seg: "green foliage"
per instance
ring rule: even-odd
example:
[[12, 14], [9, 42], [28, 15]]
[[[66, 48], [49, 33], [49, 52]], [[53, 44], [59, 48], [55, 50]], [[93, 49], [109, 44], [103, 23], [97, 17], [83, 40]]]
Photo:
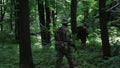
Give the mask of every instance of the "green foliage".
[[40, 42], [39, 38], [37, 37], [36, 36], [38, 35], [34, 36], [31, 36], [31, 41], [33, 44], [36, 43]]
[[15, 43], [15, 41], [16, 43], [15, 38], [12, 32], [7, 32], [1, 31], [0, 34], [0, 43], [6, 43], [4, 42], [9, 43], [7, 42]]
[[[87, 41], [87, 45], [85, 49], [81, 49], [80, 46], [80, 41], [76, 40], [75, 36], [73, 36], [73, 41], [77, 46], [80, 52], [80, 55], [77, 55], [74, 50], [73, 52], [73, 56], [78, 65], [78, 68], [120, 68], [120, 47], [120, 43], [119, 39], [118, 39], [120, 35], [119, 31], [120, 27], [120, 22], [119, 24], [120, 18], [120, 8], [116, 8], [116, 12], [112, 15], [115, 17], [115, 20], [111, 21], [108, 23], [109, 29], [110, 43], [112, 47], [111, 48], [112, 56], [114, 56], [107, 60], [103, 60], [102, 57], [102, 50], [99, 25], [99, 20], [93, 17], [98, 13], [99, 6], [98, 8], [98, 1], [96, 0], [78, 0], [77, 13], [77, 19], [78, 25], [82, 23], [84, 19], [84, 11], [88, 8], [88, 23], [89, 27], [88, 32], [89, 30], [89, 36]], [[60, 25], [61, 27], [61, 21], [63, 17], [65, 17], [70, 20], [70, 8], [71, 0], [47, 0], [48, 4], [47, 4], [50, 8], [50, 9], [55, 11], [56, 12], [57, 12], [56, 27], [54, 27], [52, 23], [50, 24], [51, 28], [50, 33], [51, 31], [52, 40], [52, 44], [50, 48], [49, 44], [50, 45], [49, 43], [48, 46], [43, 47], [41, 44], [40, 40], [41, 40], [37, 35], [35, 36], [31, 36], [32, 46], [33, 62], [35, 66], [35, 68], [54, 68], [56, 57], [56, 53], [54, 49], [54, 39], [53, 41], [54, 32]], [[10, 25], [9, 25], [11, 21], [10, 17], [11, 9], [12, 6], [10, 2], [12, 2], [9, 0], [4, 0], [7, 2], [2, 6], [6, 7], [7, 6], [5, 13], [6, 11], [6, 13], [2, 22], [4, 26], [4, 31], [2, 32], [0, 32], [0, 68], [19, 68], [19, 53], [18, 44], [13, 44], [14, 41], [15, 43], [14, 34], [13, 32], [11, 35], [10, 29]], [[35, 33], [40, 31], [39, 19], [38, 8], [38, 1], [32, 0], [29, 1], [30, 11], [30, 28], [31, 32]], [[62, 65], [64, 67], [62, 68], [67, 68], [68, 66], [67, 61], [64, 57]], [[44, 27], [40, 30], [46, 30], [45, 33], [46, 31], [45, 35], [48, 32], [45, 26], [42, 26]], [[111, 1], [109, 1], [111, 0], [107, 1], [107, 8], [108, 8]], [[83, 5], [83, 1], [87, 3]], [[4, 44], [4, 45], [2, 44], [3, 42]], [[42, 1], [44, 0], [40, 0]]]
[[100, 64], [103, 66], [107, 68], [120, 68], [120, 56], [114, 56], [116, 57], [112, 57], [108, 60], [104, 60], [104, 62]]
[[[78, 66], [78, 68], [119, 68], [120, 62], [119, 63], [120, 59], [120, 56], [114, 56], [112, 57], [108, 60], [103, 60], [102, 57], [101, 46], [95, 46], [91, 44], [90, 44], [84, 49], [79, 49], [80, 54], [78, 55], [74, 50], [73, 53], [73, 57], [76, 62]], [[32, 45], [32, 49], [33, 61], [35, 68], [41, 68], [39, 67], [46, 68], [54, 68], [56, 59], [56, 51], [54, 50], [54, 46], [52, 45], [51, 47], [47, 46], [44, 46], [44, 47], [40, 44], [35, 44], [37, 45]], [[0, 58], [1, 58], [0, 61], [0, 68], [19, 68], [19, 53], [18, 44], [9, 44], [5, 43], [4, 47], [3, 45], [0, 45], [0, 55], [1, 53]], [[63, 68], [67, 68], [68, 66], [67, 59], [65, 58], [64, 57], [63, 62], [62, 64]]]
[[0, 68], [20, 68], [18, 67], [19, 63], [18, 65], [19, 62], [19, 58], [18, 60], [19, 57], [18, 52], [18, 45], [14, 44], [6, 44], [6, 43], [3, 45], [0, 44]]
[[[33, 57], [34, 63], [36, 67], [37, 68], [41, 67], [45, 68], [49, 67], [47, 68], [54, 68], [55, 62], [55, 55], [56, 57], [54, 49], [47, 46], [43, 47], [39, 45], [34, 45], [33, 48]], [[41, 47], [42, 47], [42, 48], [41, 49]]]

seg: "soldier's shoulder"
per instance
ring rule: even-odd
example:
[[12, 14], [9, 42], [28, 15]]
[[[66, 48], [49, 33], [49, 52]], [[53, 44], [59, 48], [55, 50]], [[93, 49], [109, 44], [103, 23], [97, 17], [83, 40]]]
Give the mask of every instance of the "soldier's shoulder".
[[69, 28], [65, 28], [65, 30], [69, 30]]
[[69, 32], [69, 28], [64, 28], [64, 32]]

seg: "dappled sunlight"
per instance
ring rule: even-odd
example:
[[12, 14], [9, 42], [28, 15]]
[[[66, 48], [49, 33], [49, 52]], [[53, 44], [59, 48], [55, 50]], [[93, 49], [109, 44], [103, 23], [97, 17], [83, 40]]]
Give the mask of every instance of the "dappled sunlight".
[[37, 38], [40, 42], [41, 39], [41, 36], [38, 35]]
[[98, 38], [94, 39], [97, 40], [95, 41], [101, 43], [101, 38], [96, 37]]
[[113, 45], [119, 44], [120, 42], [120, 37], [112, 36], [114, 37], [110, 37], [110, 43]]
[[117, 41], [120, 42], [120, 37], [118, 37], [114, 39]]
[[101, 47], [102, 41], [101, 43], [101, 38], [97, 37], [96, 38], [88, 39], [87, 42], [88, 44], [93, 46], [96, 45], [94, 46], [99, 46], [100, 45]]
[[50, 46], [51, 50], [52, 49], [56, 48], [54, 46]]
[[40, 48], [43, 48], [42, 44], [40, 43], [36, 43], [35, 42], [34, 47], [42, 49]]

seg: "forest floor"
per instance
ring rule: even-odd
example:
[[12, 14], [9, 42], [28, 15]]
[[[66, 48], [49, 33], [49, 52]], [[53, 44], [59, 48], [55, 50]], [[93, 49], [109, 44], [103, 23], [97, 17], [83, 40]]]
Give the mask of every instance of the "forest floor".
[[[120, 68], [120, 57], [119, 55], [117, 56], [112, 57], [108, 60], [103, 60], [102, 57], [102, 50], [101, 46], [94, 46], [90, 45], [92, 46], [88, 46], [84, 49], [81, 49], [78, 45], [77, 47], [79, 50], [80, 54], [77, 54], [73, 49], [73, 57], [76, 62], [77, 62], [78, 68]], [[43, 47], [38, 44], [32, 44], [32, 49], [33, 61], [35, 68], [54, 68], [55, 64], [56, 57], [56, 53], [54, 47], [55, 46], [49, 46], [51, 47], [47, 46]], [[0, 68], [19, 68], [19, 49], [18, 44], [4, 43], [2, 44], [0, 44]], [[63, 59], [62, 68], [68, 68], [68, 66], [67, 59], [65, 58]]]

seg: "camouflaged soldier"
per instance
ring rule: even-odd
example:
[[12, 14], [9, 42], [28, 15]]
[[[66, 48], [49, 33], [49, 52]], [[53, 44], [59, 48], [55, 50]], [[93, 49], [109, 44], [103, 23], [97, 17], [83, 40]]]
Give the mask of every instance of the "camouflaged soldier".
[[83, 25], [77, 27], [77, 38], [81, 40], [81, 46], [84, 47], [86, 46], [86, 42], [88, 35], [87, 26], [85, 22]]
[[67, 58], [69, 66], [69, 68], [74, 68], [73, 59], [71, 53], [71, 48], [69, 44], [69, 42], [70, 44], [72, 40], [71, 39], [71, 35], [69, 29], [67, 27], [68, 23], [67, 20], [63, 19], [63, 22], [61, 27], [56, 30], [55, 35], [55, 46], [57, 53], [57, 58], [55, 68], [61, 68], [61, 64], [64, 56]]

